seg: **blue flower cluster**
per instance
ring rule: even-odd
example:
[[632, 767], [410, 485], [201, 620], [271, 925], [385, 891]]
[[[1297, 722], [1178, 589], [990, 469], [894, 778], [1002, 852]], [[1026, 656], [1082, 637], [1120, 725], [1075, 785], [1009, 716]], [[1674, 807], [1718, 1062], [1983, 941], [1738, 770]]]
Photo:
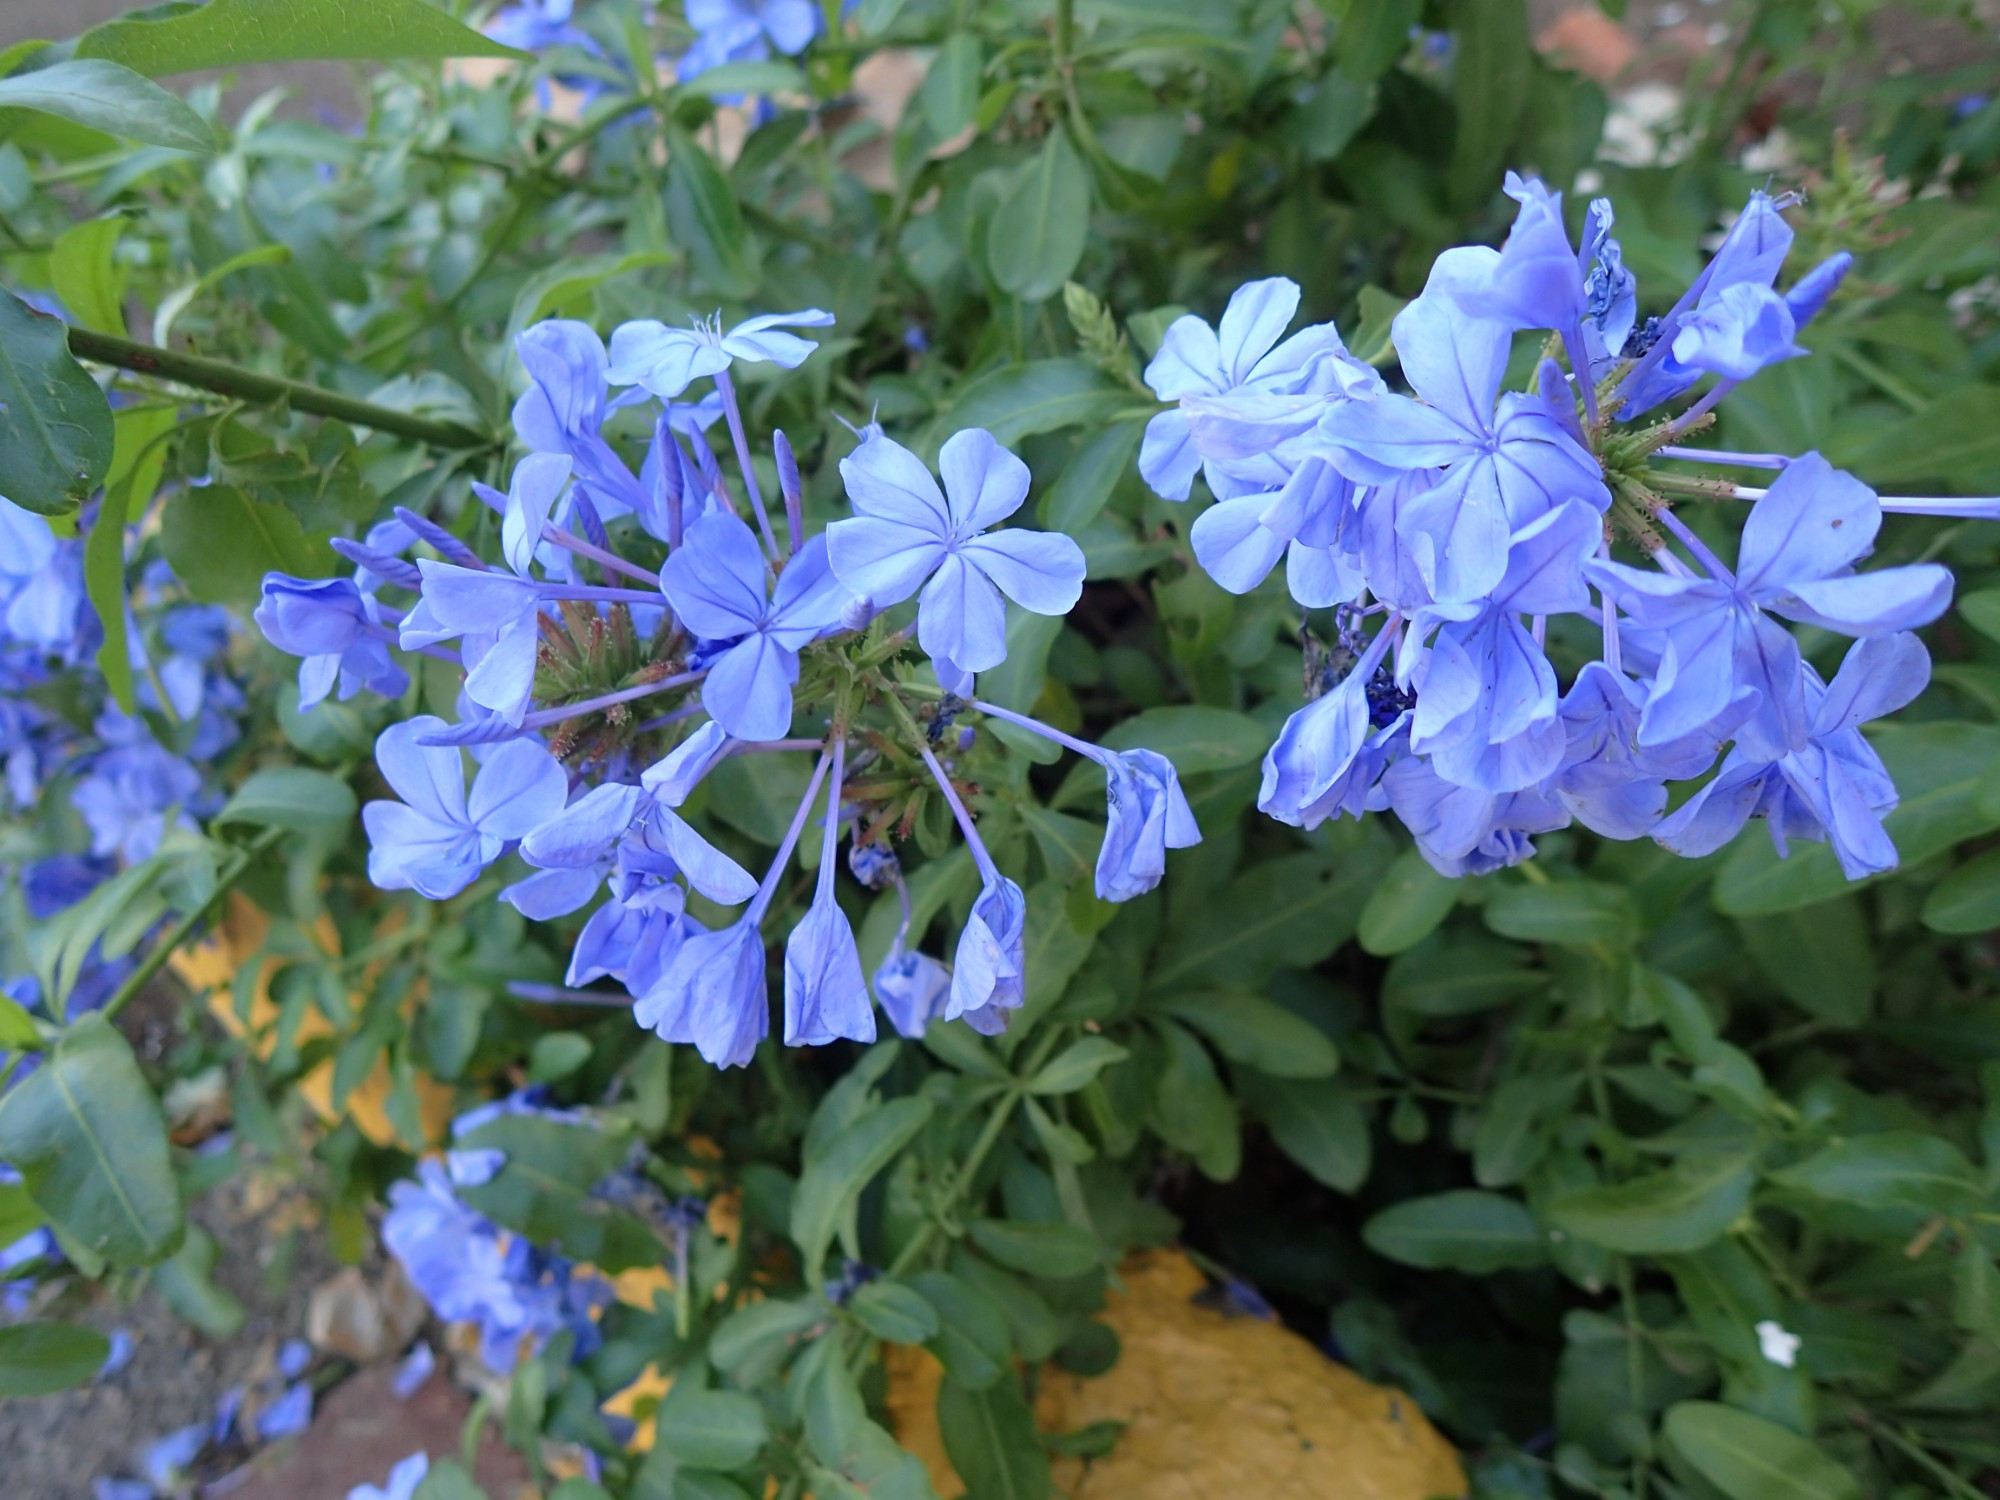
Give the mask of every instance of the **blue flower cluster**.
[[[97, 510], [86, 506], [75, 534], [58, 535], [49, 522], [0, 497], [0, 756], [5, 756], [0, 817], [11, 829], [0, 863], [0, 901], [27, 920], [6, 923], [0, 938], [0, 993], [31, 1010], [46, 1000], [27, 945], [31, 929], [76, 905], [118, 872], [152, 858], [174, 830], [195, 831], [197, 819], [221, 804], [209, 768], [238, 742], [245, 699], [228, 666], [233, 624], [224, 609], [187, 601], [164, 561], [150, 560], [134, 568], [126, 624], [136, 713], [126, 714], [112, 701], [96, 660], [105, 635], [83, 584], [83, 553]], [[93, 951], [65, 1001], [69, 1014], [101, 1006], [135, 966], [129, 955], [106, 963]]]
[[[1408, 394], [1393, 391], [1323, 323], [1283, 337], [1300, 301], [1295, 285], [1275, 278], [1239, 288], [1215, 329], [1192, 315], [1174, 322], [1145, 375], [1167, 408], [1148, 425], [1140, 473], [1161, 497], [1184, 501], [1198, 472], [1214, 496], [1189, 533], [1199, 565], [1230, 592], [1256, 589], [1283, 557], [1290, 596], [1305, 609], [1336, 607], [1340, 640], [1266, 756], [1259, 806], [1273, 818], [1308, 828], [1341, 813], [1393, 810], [1433, 866], [1450, 876], [1489, 871], [1530, 857], [1532, 836], [1577, 822], [1612, 839], [1648, 836], [1687, 856], [1712, 852], [1761, 816], [1782, 855], [1791, 840], [1829, 841], [1851, 879], [1894, 866], [1897, 854], [1881, 823], [1898, 794], [1858, 725], [1907, 705], [1928, 682], [1929, 658], [1912, 631], [1945, 611], [1953, 580], [1934, 563], [1859, 571], [1887, 510], [1995, 518], [1998, 501], [1885, 500], [1820, 457], [1729, 453], [1680, 445], [1735, 386], [1769, 365], [1805, 354], [1796, 339], [1836, 292], [1851, 259], [1837, 254], [1781, 293], [1774, 287], [1793, 238], [1781, 200], [1755, 192], [1700, 275], [1665, 315], [1639, 322], [1635, 281], [1623, 264], [1608, 200], [1593, 201], [1573, 245], [1557, 193], [1509, 175], [1519, 213], [1503, 248], [1448, 249], [1391, 329]], [[1752, 500], [1730, 565], [1672, 510], [1674, 496]], [[1582, 616], [1602, 646], [1563, 689], [1544, 649], [1551, 617]], [[1820, 627], [1856, 640], [1830, 684], [1806, 661], [1784, 620]], [[1659, 470], [1690, 460], [1778, 470], [1768, 492]], [[1549, 335], [1526, 391], [1502, 391], [1517, 333]], [[1670, 813], [1668, 784], [1700, 778], [1715, 774]], [[1658, 411], [1712, 377], [1709, 389], [1677, 416]]]
[[[576, 1358], [588, 1356], [601, 1342], [594, 1315], [615, 1298], [609, 1283], [564, 1257], [504, 1231], [464, 1202], [456, 1190], [489, 1182], [505, 1165], [505, 1153], [491, 1148], [457, 1149], [419, 1163], [417, 1180], [393, 1183], [381, 1231], [383, 1243], [439, 1318], [477, 1327], [482, 1360], [495, 1371], [510, 1371], [518, 1359], [565, 1330], [574, 1334]], [[560, 1120], [579, 1118], [515, 1097], [469, 1113], [454, 1122], [453, 1137], [458, 1140], [499, 1111], [541, 1113]]]
[[[1076, 604], [1085, 576], [1083, 553], [1068, 536], [1006, 526], [1030, 488], [1029, 469], [983, 430], [960, 431], [942, 445], [937, 472], [871, 424], [839, 466], [853, 513], [808, 536], [799, 466], [784, 433], [775, 433], [767, 472], [754, 460], [731, 371], [748, 363], [797, 368], [816, 346], [795, 330], [827, 326], [829, 314], [809, 311], [674, 328], [652, 320], [624, 324], [606, 344], [584, 324], [554, 320], [526, 329], [517, 346], [528, 381], [513, 413], [525, 456], [505, 492], [475, 485], [499, 545], [490, 563], [454, 533], [408, 511], [340, 549], [358, 565], [354, 579], [306, 581], [270, 574], [256, 618], [274, 644], [301, 656], [301, 701], [368, 690], [395, 696], [407, 681], [389, 646], [455, 660], [466, 674], [457, 723], [427, 715], [391, 725], [378, 739], [375, 762], [396, 798], [364, 807], [373, 882], [447, 900], [510, 850], [533, 869], [500, 897], [538, 921], [586, 912], [566, 977], [572, 987], [607, 978], [625, 986], [640, 1024], [725, 1066], [746, 1063], [769, 1029], [763, 924], [823, 787], [820, 851], [812, 900], [785, 943], [783, 1028], [788, 1045], [875, 1039], [873, 1004], [850, 921], [837, 900], [838, 842], [849, 832], [851, 871], [870, 890], [902, 886], [890, 840], [914, 797], [941, 796], [969, 844], [980, 883], [951, 966], [912, 950], [907, 921], [873, 988], [900, 1031], [959, 1016], [991, 1033], [1024, 1001], [1024, 894], [987, 854], [951, 769], [933, 750], [980, 673], [1005, 659], [1007, 605], [1056, 616]], [[975, 705], [1099, 761], [1107, 773], [1109, 827], [1098, 866], [1098, 893], [1122, 901], [1158, 884], [1167, 850], [1200, 839], [1170, 762], [1149, 751], [1108, 752], [997, 706]], [[730, 756], [812, 751], [816, 765], [767, 873], [757, 880], [678, 811], [710, 772]], [[645, 407], [650, 438], [635, 472], [605, 431], [612, 414]], [[687, 910], [689, 891], [743, 913], [712, 931]], [[931, 681], [887, 672], [912, 639], [929, 656]], [[704, 434], [720, 419], [737, 459], [733, 485]], [[679, 705], [643, 718], [634, 705], [667, 693]], [[800, 724], [798, 694], [804, 686], [819, 715]], [[774, 475], [786, 536], [765, 500]]]

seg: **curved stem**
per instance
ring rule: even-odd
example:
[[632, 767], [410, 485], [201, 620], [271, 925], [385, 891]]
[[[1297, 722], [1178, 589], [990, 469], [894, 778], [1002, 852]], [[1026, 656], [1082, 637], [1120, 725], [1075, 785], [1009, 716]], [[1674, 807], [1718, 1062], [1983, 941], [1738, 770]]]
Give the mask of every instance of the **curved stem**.
[[295, 410], [335, 419], [443, 449], [483, 449], [501, 446], [499, 439], [460, 424], [421, 417], [376, 405], [301, 382], [248, 370], [225, 362], [161, 348], [74, 325], [68, 331], [69, 348], [76, 358], [186, 385], [255, 404], [285, 404]]

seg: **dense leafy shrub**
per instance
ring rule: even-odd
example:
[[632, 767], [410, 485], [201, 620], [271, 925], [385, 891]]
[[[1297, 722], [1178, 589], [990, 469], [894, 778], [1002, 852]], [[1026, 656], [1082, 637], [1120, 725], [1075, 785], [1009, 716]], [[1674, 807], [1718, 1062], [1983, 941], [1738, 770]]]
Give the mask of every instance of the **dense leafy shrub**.
[[[1523, 5], [1226, 3], [710, 5], [653, 18], [623, 0], [513, 7], [487, 33], [534, 55], [480, 74], [503, 48], [417, 0], [214, 0], [3, 57], [0, 469], [8, 774], [0, 1125], [0, 1227], [22, 1321], [0, 1330], [0, 1389], [28, 1393], [87, 1378], [103, 1345], [61, 1319], [88, 1280], [155, 1264], [206, 1275], [183, 1206], [234, 1159], [170, 1145], [155, 1086], [226, 1063], [238, 1147], [313, 1181], [343, 1255], [380, 1235], [442, 1316], [478, 1323], [518, 1444], [572, 1444], [615, 1494], [929, 1493], [878, 1421], [882, 1343], [926, 1343], [947, 1369], [946, 1440], [975, 1494], [1045, 1492], [1022, 1379], [1111, 1357], [1091, 1318], [1122, 1252], [1179, 1237], [1362, 1371], [1401, 1384], [1469, 1451], [1486, 1495], [1976, 1495], [2000, 1467], [1990, 1415], [2000, 1395], [2000, 1035], [1989, 932], [2000, 923], [1993, 506], [1950, 502], [2000, 488], [1998, 106], [1941, 77], [1879, 79], [1850, 99], [1807, 6], [1758, 5], [1648, 160], [1602, 160], [1606, 97], [1532, 52]], [[1679, 855], [1570, 804], [1442, 846], [1435, 823], [1275, 796], [1259, 763], [1292, 716], [1363, 698], [1353, 751], [1436, 683], [1373, 677], [1391, 633], [1211, 546], [1256, 487], [1217, 453], [1185, 504], [1148, 447], [1165, 362], [1248, 281], [1291, 277], [1350, 411], [1426, 387], [1426, 277], [1449, 246], [1576, 234], [1601, 190], [1638, 297], [1621, 322], [1616, 259], [1586, 240], [1578, 320], [1450, 303], [1449, 336], [1500, 318], [1506, 389], [1577, 408], [1564, 369], [1740, 375], [1709, 429], [1575, 428], [1576, 542], [1549, 627], [1515, 628], [1565, 687], [1606, 646], [1594, 512], [1612, 511], [1623, 564], [1668, 526], [1693, 558], [1735, 556], [1744, 488], [1797, 484], [1816, 469], [1690, 466], [1659, 446], [1825, 458], [1891, 495], [1863, 578], [1916, 580], [1909, 599], [1860, 621], [1792, 575], [1753, 603], [1801, 621], [1798, 718], [1854, 648], [1891, 720], [1840, 742], [1870, 790], [1815, 803], [1797, 726], [1691, 720], [1732, 751], [1794, 846], [1682, 835], [1733, 783], [1673, 792]], [[360, 50], [381, 61], [356, 129], [166, 92], [147, 75]], [[230, 942], [222, 991], [151, 1080], [112, 1021], [212, 931]], [[1781, 210], [1795, 253], [1689, 344], [1646, 321]], [[1425, 598], [1376, 596], [1461, 644], [1533, 515], [1510, 514], [1485, 579], [1413, 555]], [[652, 1365], [676, 1377], [643, 1460], [601, 1404]], [[1337, 442], [1333, 483], [1386, 488], [1455, 454], [1392, 463], [1366, 423]], [[1193, 440], [1275, 456], [1271, 410], [1194, 404]], [[1662, 628], [1627, 594], [1635, 694], [1669, 700]], [[861, 518], [922, 535], [939, 464], [950, 501], [981, 524], [866, 546]], [[1509, 167], [1579, 192], [1543, 220], [1498, 190]], [[649, 1310], [613, 1301], [607, 1278], [665, 1265], [672, 1288]], [[925, 589], [937, 552], [1013, 597]], [[1451, 785], [1516, 799], [1547, 772], [1506, 785], [1461, 761]], [[820, 780], [846, 786], [855, 826], [811, 819]], [[765, 941], [786, 1042], [766, 1040]], [[906, 1038], [878, 1042], [864, 978]], [[718, 755], [720, 733], [795, 753]]]

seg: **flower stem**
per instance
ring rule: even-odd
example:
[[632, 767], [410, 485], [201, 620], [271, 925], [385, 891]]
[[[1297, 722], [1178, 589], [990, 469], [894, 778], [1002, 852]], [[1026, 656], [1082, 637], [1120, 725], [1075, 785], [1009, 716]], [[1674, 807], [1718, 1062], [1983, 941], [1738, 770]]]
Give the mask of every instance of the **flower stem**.
[[716, 387], [723, 397], [724, 412], [740, 468], [768, 550], [773, 559], [780, 557], [780, 550], [754, 468], [735, 390], [728, 371], [724, 369], [716, 373], [714, 379]]
[[255, 372], [225, 362], [156, 347], [73, 325], [68, 331], [69, 348], [76, 358], [191, 386], [255, 404], [278, 404], [445, 449], [487, 449], [502, 446], [499, 439], [460, 424], [422, 417], [379, 406], [301, 382]]

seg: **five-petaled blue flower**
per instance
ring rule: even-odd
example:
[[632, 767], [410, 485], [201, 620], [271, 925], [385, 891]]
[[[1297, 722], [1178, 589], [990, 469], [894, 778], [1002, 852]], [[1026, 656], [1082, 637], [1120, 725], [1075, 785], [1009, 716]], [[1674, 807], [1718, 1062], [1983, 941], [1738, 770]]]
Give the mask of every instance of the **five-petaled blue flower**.
[[1014, 529], [982, 535], [1021, 507], [1030, 486], [1029, 469], [982, 428], [957, 432], [942, 446], [939, 461], [943, 492], [911, 450], [881, 436], [865, 442], [841, 461], [841, 470], [856, 516], [833, 523], [826, 536], [833, 572], [847, 590], [881, 610], [921, 590], [917, 637], [936, 665], [940, 683], [951, 691], [969, 692], [972, 674], [997, 666], [1006, 656], [1006, 621], [1002, 593], [1033, 613], [1061, 616], [1077, 602], [1085, 577], [1082, 549], [1065, 534]]
[[788, 369], [799, 367], [818, 345], [784, 330], [791, 327], [823, 327], [832, 325], [834, 315], [816, 308], [798, 312], [757, 315], [724, 332], [719, 318], [674, 329], [656, 320], [635, 320], [614, 329], [610, 345], [608, 379], [615, 385], [638, 385], [667, 401], [677, 397], [697, 378], [726, 375], [733, 361], [774, 363]]

